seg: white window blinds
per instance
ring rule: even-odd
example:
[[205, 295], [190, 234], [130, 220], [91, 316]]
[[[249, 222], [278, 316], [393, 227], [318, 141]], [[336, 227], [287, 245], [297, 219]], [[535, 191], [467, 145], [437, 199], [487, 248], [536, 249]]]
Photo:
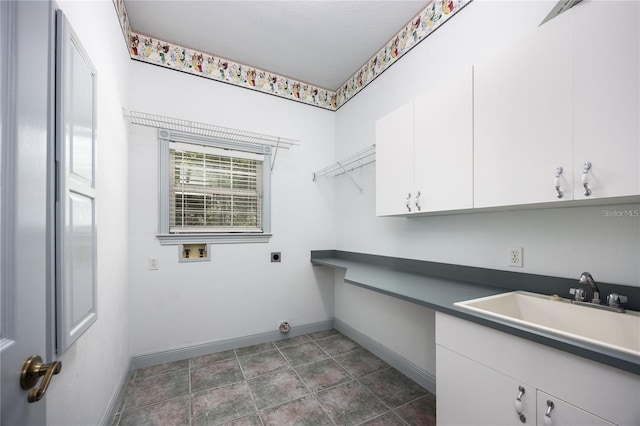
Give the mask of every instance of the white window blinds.
[[205, 232], [232, 233], [263, 232], [262, 216], [263, 177], [264, 155], [177, 142], [169, 142], [169, 232], [173, 234], [178, 233], [201, 233]]

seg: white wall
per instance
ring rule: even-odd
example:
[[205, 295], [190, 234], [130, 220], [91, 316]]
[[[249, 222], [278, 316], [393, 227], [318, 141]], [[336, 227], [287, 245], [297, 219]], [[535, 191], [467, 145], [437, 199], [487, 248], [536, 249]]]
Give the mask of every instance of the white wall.
[[[602, 211], [640, 206], [589, 207], [472, 214], [414, 218], [375, 218], [375, 168], [371, 166], [361, 170], [355, 177], [364, 188], [362, 196], [346, 178], [336, 180], [336, 249], [529, 273], [575, 278], [583, 271], [590, 271], [599, 281], [636, 286], [640, 285], [640, 220], [636, 217], [606, 217]], [[374, 143], [374, 124], [376, 120], [434, 86], [449, 73], [478, 61], [509, 45], [536, 27], [556, 3], [548, 1], [490, 1], [476, 0], [414, 49], [336, 113], [336, 156], [341, 157]], [[349, 288], [337, 279], [335, 316], [356, 329], [372, 337], [429, 372], [435, 375], [435, 353], [432, 340], [433, 316], [429, 310], [377, 294]], [[516, 270], [506, 266], [508, 247], [523, 247], [524, 267]], [[406, 327], [407, 317], [420, 323], [426, 332], [416, 333], [415, 327]], [[378, 321], [378, 312], [384, 312], [385, 322]]]
[[[157, 239], [157, 138], [155, 129], [134, 125], [130, 126], [130, 260], [132, 323], [132, 355], [152, 353], [276, 330], [280, 320], [288, 320], [292, 326], [310, 324], [333, 318], [333, 297], [332, 274], [324, 269], [312, 267], [309, 261], [310, 250], [334, 247], [333, 188], [312, 182], [311, 173], [333, 162], [334, 113], [317, 108], [141, 63], [133, 62], [132, 68], [131, 110], [168, 116], [301, 140], [300, 145], [278, 152], [272, 176], [272, 240], [268, 243], [242, 244], [215, 244], [210, 246], [211, 262], [178, 263], [179, 246], [161, 246]], [[147, 267], [148, 257], [158, 257], [159, 269], [151, 272]], [[282, 251], [282, 263], [270, 263], [271, 251]]]
[[47, 423], [51, 425], [82, 425], [99, 424], [108, 412], [109, 404], [119, 390], [119, 382], [128, 371], [130, 358], [129, 338], [128, 277], [128, 199], [127, 165], [128, 149], [127, 131], [121, 109], [128, 101], [130, 61], [112, 1], [87, 2], [71, 1], [58, 1], [58, 5], [63, 10], [82, 43], [97, 71], [98, 132], [96, 193], [97, 197], [98, 255], [98, 321], [60, 358], [63, 365], [62, 372], [52, 381], [46, 397]]

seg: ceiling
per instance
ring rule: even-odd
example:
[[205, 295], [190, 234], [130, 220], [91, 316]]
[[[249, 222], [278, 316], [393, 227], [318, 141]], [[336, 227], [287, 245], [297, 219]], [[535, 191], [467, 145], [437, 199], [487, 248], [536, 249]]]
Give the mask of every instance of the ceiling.
[[134, 31], [217, 56], [282, 75], [326, 89], [335, 91], [427, 5], [430, 1], [383, 0], [329, 1], [305, 0], [259, 1], [125, 0], [130, 23]]

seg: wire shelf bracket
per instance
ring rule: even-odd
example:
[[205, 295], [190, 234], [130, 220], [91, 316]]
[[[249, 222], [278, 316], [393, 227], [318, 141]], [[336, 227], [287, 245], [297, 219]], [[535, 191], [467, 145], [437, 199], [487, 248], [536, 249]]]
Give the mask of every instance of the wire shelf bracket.
[[311, 178], [314, 182], [318, 177], [327, 176], [337, 176], [343, 174], [345, 174], [358, 189], [363, 194], [363, 189], [353, 178], [349, 172], [356, 169], [375, 162], [375, 144], [374, 144], [366, 148], [340, 160], [335, 163], [313, 173]]
[[141, 112], [123, 109], [124, 116], [129, 119], [129, 123], [156, 128], [160, 128], [194, 134], [218, 139], [226, 141], [241, 142], [272, 147], [275, 149], [271, 166], [271, 171], [273, 169], [279, 148], [289, 149], [290, 147], [300, 145], [298, 140], [248, 131], [237, 129], [223, 127], [211, 124]]

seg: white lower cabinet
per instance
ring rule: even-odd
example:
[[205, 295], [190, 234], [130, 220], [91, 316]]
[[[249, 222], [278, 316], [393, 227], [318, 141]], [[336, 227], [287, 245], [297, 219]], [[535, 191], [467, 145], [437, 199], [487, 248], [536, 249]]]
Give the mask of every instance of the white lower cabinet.
[[464, 320], [436, 312], [436, 335], [437, 425], [538, 425], [543, 426], [640, 425], [640, 376]]
[[[439, 345], [436, 347], [437, 367], [437, 425], [475, 425], [482, 426], [535, 424], [536, 388], [531, 386], [474, 361]], [[520, 414], [516, 407], [516, 401], [519, 397]], [[524, 423], [519, 419], [523, 416]]]
[[483, 426], [504, 425], [571, 426], [612, 425], [614, 424], [523, 382], [472, 360], [441, 346], [436, 346], [437, 366], [437, 424], [442, 425], [472, 425]]

